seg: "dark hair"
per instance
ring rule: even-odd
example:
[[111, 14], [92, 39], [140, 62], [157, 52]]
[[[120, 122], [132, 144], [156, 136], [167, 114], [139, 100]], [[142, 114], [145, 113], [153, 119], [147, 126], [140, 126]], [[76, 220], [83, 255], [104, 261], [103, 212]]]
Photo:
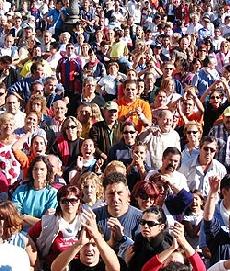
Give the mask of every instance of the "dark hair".
[[121, 127], [121, 132], [123, 133], [125, 127], [128, 126], [133, 126], [136, 131], [135, 124], [134, 123], [130, 121], [126, 121], [126, 123], [125, 121]]
[[31, 67], [30, 69], [31, 73], [31, 74], [35, 74], [35, 73], [37, 70], [38, 66], [43, 66], [44, 68], [44, 65], [40, 62], [34, 62]]
[[155, 205], [151, 207], [144, 211], [143, 212], [142, 217], [145, 214], [152, 213], [158, 216], [158, 222], [165, 225], [164, 228], [165, 229], [168, 227], [168, 223], [167, 218], [165, 214], [163, 209], [159, 206], [157, 205]]
[[188, 266], [182, 263], [178, 262], [170, 262], [167, 266], [160, 269], [160, 271], [191, 271], [191, 268]]
[[60, 46], [59, 45], [57, 42], [51, 42], [50, 44], [50, 48], [51, 47], [58, 50]]
[[126, 187], [127, 185], [127, 177], [121, 173], [117, 172], [114, 172], [105, 177], [103, 181], [103, 186], [105, 190], [107, 186], [111, 184], [123, 183]]
[[4, 64], [12, 64], [12, 57], [8, 56], [3, 56], [1, 57], [0, 58], [0, 62]]
[[206, 142], [211, 143], [215, 142], [216, 144], [217, 145], [218, 145], [217, 140], [214, 136], [206, 136], [202, 137], [202, 138], [200, 142], [200, 149], [204, 144]]
[[57, 194], [57, 198], [58, 204], [56, 210], [56, 215], [60, 215], [62, 214], [61, 205], [60, 207], [60, 202], [61, 198], [66, 197], [70, 194], [72, 193], [73, 194], [78, 198], [81, 199], [81, 192], [79, 188], [77, 186], [73, 185], [65, 185], [59, 189]]
[[178, 148], [174, 147], [168, 147], [164, 150], [163, 155], [162, 157], [165, 158], [170, 154], [176, 155], [180, 155], [181, 157], [181, 153]]
[[34, 181], [32, 171], [33, 173], [33, 169], [36, 163], [41, 161], [45, 163], [46, 165], [47, 170], [46, 181], [46, 186], [47, 186], [52, 182], [53, 178], [53, 168], [50, 162], [46, 156], [38, 156], [34, 158], [31, 163], [28, 171], [28, 175], [31, 186], [33, 186]]
[[137, 88], [137, 80], [126, 80], [123, 85], [124, 85], [124, 87], [125, 89], [127, 85], [130, 84], [135, 84]]
[[230, 174], [226, 174], [222, 180], [221, 179], [220, 186], [220, 191], [225, 188], [225, 189], [229, 189], [230, 187]]

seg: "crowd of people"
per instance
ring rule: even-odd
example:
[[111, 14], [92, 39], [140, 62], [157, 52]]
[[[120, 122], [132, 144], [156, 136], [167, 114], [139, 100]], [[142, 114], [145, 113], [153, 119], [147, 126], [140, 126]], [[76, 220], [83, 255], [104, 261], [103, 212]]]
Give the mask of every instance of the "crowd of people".
[[12, 2], [0, 0], [0, 270], [83, 271], [150, 271], [165, 270], [224, 271], [230, 269], [230, 95], [230, 2], [215, 0], [115, 0], [43, 1], [39, 0], [21, 1], [19, 6]]

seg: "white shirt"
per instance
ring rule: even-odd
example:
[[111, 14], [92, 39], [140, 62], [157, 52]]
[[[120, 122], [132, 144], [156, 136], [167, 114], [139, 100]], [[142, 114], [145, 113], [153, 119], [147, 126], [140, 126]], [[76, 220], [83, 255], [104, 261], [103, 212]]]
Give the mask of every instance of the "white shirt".
[[[171, 184], [178, 188], [178, 190], [186, 189], [184, 190], [189, 191], [188, 184], [187, 186], [187, 181], [184, 175], [185, 174], [180, 173], [180, 172], [175, 170], [172, 174], [171, 179]], [[155, 174], [155, 173], [159, 173], [159, 171], [157, 170], [150, 170], [145, 178], [145, 181], [148, 181], [150, 177], [151, 176]]]
[[195, 25], [192, 23], [190, 23], [187, 28], [186, 33], [187, 34], [192, 35], [190, 34], [198, 33], [198, 31], [202, 28], [203, 28], [202, 24], [198, 23]]
[[218, 176], [220, 180], [221, 179], [227, 174], [226, 169], [218, 160], [214, 159], [213, 160], [208, 169], [206, 173], [203, 170], [198, 160], [198, 155], [196, 158], [192, 160], [187, 163], [183, 163], [180, 168], [179, 171], [184, 174], [188, 182], [189, 189], [192, 191], [197, 190], [201, 192], [204, 196], [207, 196], [209, 192], [210, 188], [209, 183], [209, 177], [216, 176]]
[[228, 270], [230, 271], [230, 269], [225, 269], [224, 264], [225, 260], [221, 260], [209, 268], [208, 269], [207, 271], [228, 271]]

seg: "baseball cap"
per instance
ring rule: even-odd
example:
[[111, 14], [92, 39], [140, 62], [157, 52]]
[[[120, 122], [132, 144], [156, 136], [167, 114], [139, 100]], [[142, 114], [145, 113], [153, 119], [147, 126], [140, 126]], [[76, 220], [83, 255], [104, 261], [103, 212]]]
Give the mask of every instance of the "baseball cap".
[[118, 111], [118, 104], [116, 102], [110, 101], [108, 102], [106, 102], [103, 108], [107, 110], [114, 110]]
[[223, 113], [224, 116], [230, 116], [230, 106], [226, 108]]

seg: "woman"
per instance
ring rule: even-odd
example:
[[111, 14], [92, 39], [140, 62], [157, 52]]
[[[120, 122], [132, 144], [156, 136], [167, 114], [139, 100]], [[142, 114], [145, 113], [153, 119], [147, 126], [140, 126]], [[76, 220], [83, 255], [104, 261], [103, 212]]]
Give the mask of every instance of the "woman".
[[155, 124], [157, 124], [157, 119], [160, 112], [164, 109], [168, 109], [167, 102], [167, 95], [166, 91], [162, 89], [162, 90], [157, 91], [156, 94], [154, 101], [151, 105], [152, 113], [152, 122]]
[[78, 182], [78, 186], [82, 192], [82, 198], [83, 208], [88, 206], [92, 208], [93, 209], [101, 206], [104, 205], [103, 194], [103, 190], [102, 181], [100, 177], [98, 176], [93, 172], [85, 172], [80, 178]]
[[81, 195], [80, 190], [75, 186], [67, 185], [60, 188], [57, 195], [57, 200], [58, 204], [55, 214], [42, 216], [41, 220], [36, 223], [29, 231], [29, 236], [33, 239], [35, 243], [40, 257], [40, 261], [43, 266], [43, 270], [50, 270], [50, 267], [54, 259], [63, 251], [68, 248], [76, 242], [77, 242], [78, 238], [81, 228], [81, 217], [80, 213], [81, 207], [80, 203]]
[[181, 95], [177, 93], [176, 94], [175, 84], [175, 80], [169, 77], [167, 77], [162, 80], [160, 90], [164, 90], [166, 93], [167, 106], [170, 103], [174, 102], [180, 99], [181, 97]]
[[[229, 105], [230, 103], [230, 88], [229, 88], [227, 80], [223, 78], [220, 79], [222, 80], [216, 80], [205, 92], [201, 97], [200, 99], [202, 103], [203, 103], [205, 108], [204, 115], [204, 135], [208, 135], [208, 134], [210, 130], [221, 115], [224, 111]], [[225, 101], [222, 99], [225, 98]]]
[[27, 227], [33, 226], [35, 223], [39, 221], [43, 214], [48, 214], [56, 208], [57, 204], [57, 190], [51, 187], [50, 184], [53, 178], [53, 170], [51, 165], [48, 159], [44, 156], [37, 156], [31, 163], [29, 170], [29, 181], [24, 184], [20, 185], [15, 191], [12, 196], [12, 200], [15, 204], [20, 212], [23, 216], [23, 220]]
[[9, 186], [16, 182], [17, 181], [20, 174], [20, 165], [13, 153], [12, 147], [13, 145], [17, 140], [16, 136], [14, 134], [14, 128], [15, 120], [13, 115], [9, 113], [4, 113], [0, 115], [0, 169], [4, 174], [6, 177]]
[[133, 199], [133, 205], [138, 207], [141, 211], [145, 211], [146, 210], [154, 205], [158, 196], [158, 190], [155, 184], [151, 182], [147, 181], [139, 181], [134, 187], [131, 194], [131, 199]]
[[182, 164], [186, 163], [196, 158], [199, 153], [199, 146], [200, 140], [202, 136], [203, 128], [202, 130], [202, 126], [200, 123], [193, 121], [189, 121], [191, 122], [186, 123], [184, 127], [184, 132], [186, 143], [186, 144], [182, 153]]
[[37, 256], [36, 249], [33, 241], [23, 232], [22, 233], [23, 223], [23, 219], [19, 214], [16, 208], [13, 204], [12, 202], [8, 201], [4, 202], [0, 202], [0, 238], [2, 238], [3, 242], [6, 243], [25, 249], [30, 259], [30, 263], [31, 267], [34, 267]]
[[68, 116], [64, 121], [62, 125], [61, 131], [61, 135], [57, 138], [55, 143], [54, 144], [52, 150], [52, 152], [60, 158], [63, 163], [64, 168], [63, 171], [63, 176], [67, 183], [69, 182], [69, 171], [75, 168], [77, 157], [78, 157], [80, 153], [80, 147], [82, 140], [81, 136], [82, 126], [80, 122], [74, 117], [72, 116]]
[[46, 107], [46, 101], [45, 97], [39, 94], [35, 94], [31, 96], [26, 106], [26, 110], [27, 114], [32, 111], [36, 112], [40, 118], [40, 123], [39, 123], [42, 129], [50, 125], [51, 123], [51, 119], [50, 117], [46, 115], [47, 108]]
[[153, 206], [143, 212], [142, 217], [139, 222], [140, 226], [140, 233], [136, 237], [132, 247], [128, 248], [126, 256], [126, 260], [128, 264], [128, 270], [140, 271], [143, 266], [150, 258], [168, 248], [169, 248], [172, 243], [172, 238], [169, 234], [167, 230], [167, 219], [165, 214], [162, 208], [158, 206]]

